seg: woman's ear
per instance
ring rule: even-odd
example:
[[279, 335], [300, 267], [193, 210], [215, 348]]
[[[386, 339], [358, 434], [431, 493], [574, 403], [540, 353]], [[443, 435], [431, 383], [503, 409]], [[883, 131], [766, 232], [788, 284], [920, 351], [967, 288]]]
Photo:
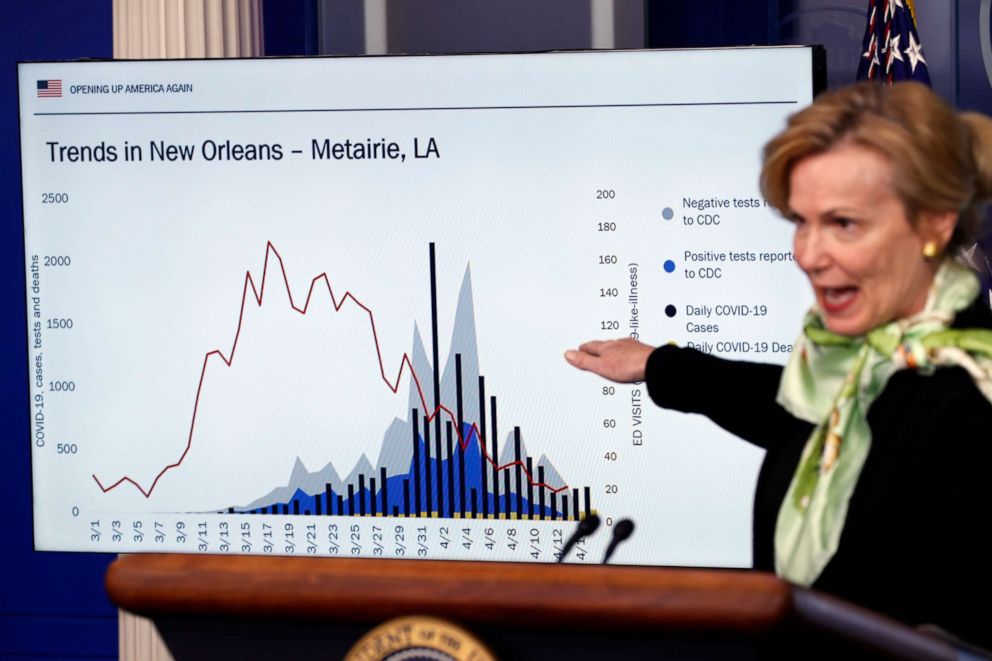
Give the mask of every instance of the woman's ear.
[[933, 211], [923, 211], [920, 217], [918, 227], [919, 235], [926, 241], [936, 241], [942, 253], [950, 241], [959, 218], [958, 212], [954, 211], [937, 212]]

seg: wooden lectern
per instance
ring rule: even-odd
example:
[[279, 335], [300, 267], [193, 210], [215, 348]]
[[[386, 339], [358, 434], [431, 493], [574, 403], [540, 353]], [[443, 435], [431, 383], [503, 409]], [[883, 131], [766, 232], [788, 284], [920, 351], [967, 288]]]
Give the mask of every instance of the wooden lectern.
[[379, 622], [403, 615], [433, 615], [457, 622], [484, 640], [501, 659], [677, 658], [681, 659], [802, 658], [847, 654], [920, 659], [958, 659], [954, 646], [846, 602], [788, 584], [769, 574], [750, 571], [472, 562], [176, 555], [132, 555], [119, 558], [109, 569], [105, 582], [111, 599], [123, 609], [153, 619], [175, 659], [303, 658], [340, 659], [355, 641]]

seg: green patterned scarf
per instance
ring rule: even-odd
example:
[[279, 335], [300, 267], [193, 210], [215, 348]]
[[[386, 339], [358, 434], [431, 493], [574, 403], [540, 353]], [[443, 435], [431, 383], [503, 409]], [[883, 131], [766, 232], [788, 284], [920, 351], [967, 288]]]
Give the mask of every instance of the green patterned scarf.
[[923, 310], [912, 318], [896, 320], [857, 337], [841, 336], [826, 330], [816, 308], [807, 313], [803, 331], [784, 371], [776, 400], [796, 417], [818, 425], [809, 438], [778, 515], [775, 532], [775, 568], [778, 575], [800, 585], [811, 586], [837, 550], [850, 499], [871, 446], [871, 432], [866, 418], [870, 407], [895, 371], [912, 368], [929, 374], [939, 365], [958, 365], [969, 371], [980, 391], [992, 402], [992, 329], [948, 329], [957, 312], [967, 307], [977, 296], [980, 288], [977, 278], [969, 269], [948, 260], [939, 268]]

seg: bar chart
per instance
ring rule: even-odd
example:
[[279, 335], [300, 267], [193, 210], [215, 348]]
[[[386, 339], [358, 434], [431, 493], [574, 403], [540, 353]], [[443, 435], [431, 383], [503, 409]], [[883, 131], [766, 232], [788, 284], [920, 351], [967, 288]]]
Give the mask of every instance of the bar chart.
[[[810, 97], [810, 51], [798, 49], [668, 52], [231, 61], [35, 63], [21, 68], [26, 290], [35, 543], [40, 550], [96, 552], [175, 552], [554, 562], [580, 521], [594, 513], [604, 524], [567, 557], [577, 563], [601, 561], [617, 521], [636, 520], [636, 533], [613, 556], [616, 563], [744, 567], [750, 563], [750, 508], [761, 453], [703, 418], [653, 407], [646, 383], [611, 383], [570, 367], [562, 354], [591, 339], [630, 338], [655, 346], [672, 342], [734, 359], [783, 362], [809, 295], [790, 255], [790, 228], [759, 199], [756, 164], [763, 140]], [[73, 94], [83, 86], [112, 87], [123, 78], [175, 84], [176, 93]], [[58, 99], [37, 97], [35, 81], [59, 79], [69, 93]]]

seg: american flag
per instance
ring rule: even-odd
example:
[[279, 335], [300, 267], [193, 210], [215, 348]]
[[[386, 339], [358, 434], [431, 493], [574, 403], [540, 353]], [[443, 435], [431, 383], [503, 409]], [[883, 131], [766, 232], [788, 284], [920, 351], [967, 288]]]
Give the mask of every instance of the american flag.
[[891, 84], [896, 81], [913, 80], [931, 85], [927, 64], [916, 28], [913, 12], [912, 0], [869, 0], [868, 21], [863, 41], [863, 52], [856, 79]]
[[54, 97], [58, 98], [62, 97], [62, 79], [53, 79], [51, 80], [37, 80], [37, 95], [39, 98], [46, 97]]

